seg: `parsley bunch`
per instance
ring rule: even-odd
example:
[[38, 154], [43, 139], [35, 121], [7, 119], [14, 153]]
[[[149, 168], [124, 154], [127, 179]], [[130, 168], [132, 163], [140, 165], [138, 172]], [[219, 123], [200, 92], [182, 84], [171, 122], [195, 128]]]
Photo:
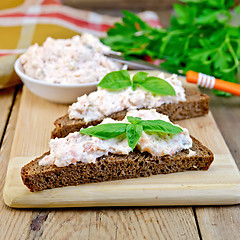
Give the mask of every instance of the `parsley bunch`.
[[[189, 70], [200, 72], [220, 78], [228, 81], [237, 83], [240, 78], [240, 27], [239, 23], [240, 5], [231, 11], [229, 10], [234, 4], [234, 0], [179, 0], [185, 4], [174, 4], [175, 14], [171, 17], [170, 28], [152, 28], [133, 13], [127, 11], [123, 11], [124, 16], [121, 23], [117, 23], [108, 31], [108, 35], [103, 41], [103, 43], [110, 46], [113, 50], [123, 52], [126, 58], [144, 58], [149, 55], [152, 59], [162, 59], [166, 60], [160, 66], [171, 72], [184, 74]], [[226, 95], [228, 94], [215, 90], [218, 95]]]

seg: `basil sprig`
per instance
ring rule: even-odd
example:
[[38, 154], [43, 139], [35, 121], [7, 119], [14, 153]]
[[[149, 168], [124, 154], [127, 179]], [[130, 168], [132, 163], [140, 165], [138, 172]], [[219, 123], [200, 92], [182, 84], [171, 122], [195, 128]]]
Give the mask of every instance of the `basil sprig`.
[[128, 72], [129, 71], [123, 70], [119, 70], [121, 71], [114, 71], [109, 73], [102, 79], [98, 85], [100, 87], [111, 90], [117, 90], [125, 88], [131, 86], [131, 81], [130, 76]]
[[132, 86], [132, 89], [135, 91], [137, 87], [141, 87], [148, 91], [149, 91], [155, 94], [162, 95], [176, 95], [176, 93], [174, 89], [171, 84], [167, 82], [167, 81], [157, 77], [152, 76], [148, 77], [148, 73], [144, 72], [139, 72], [135, 74], [131, 80], [129, 73], [125, 70], [119, 70], [121, 71], [116, 71], [108, 73], [101, 81], [98, 85], [99, 87], [104, 88], [110, 90], [117, 90], [124, 89], [124, 88]]
[[122, 135], [127, 138], [128, 144], [133, 150], [135, 148], [142, 134], [142, 131], [145, 131], [149, 133], [161, 133], [174, 135], [179, 133], [183, 131], [180, 127], [174, 125], [169, 122], [166, 122], [162, 120], [142, 120], [138, 117], [127, 116], [129, 123], [116, 123], [100, 124], [96, 126], [86, 128], [80, 130], [80, 134], [88, 135], [96, 137], [103, 139], [111, 139]]

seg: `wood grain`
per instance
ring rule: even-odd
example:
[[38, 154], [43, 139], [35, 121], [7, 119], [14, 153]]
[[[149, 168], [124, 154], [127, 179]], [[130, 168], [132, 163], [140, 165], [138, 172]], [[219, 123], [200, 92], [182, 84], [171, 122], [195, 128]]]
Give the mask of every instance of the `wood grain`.
[[234, 161], [229, 154], [216, 154], [214, 162], [209, 171], [191, 171], [187, 172], [163, 175], [157, 175], [146, 178], [131, 179], [75, 186], [59, 188], [32, 193], [23, 185], [20, 175], [21, 166], [31, 161], [31, 158], [21, 157], [11, 159], [8, 169], [5, 186], [3, 194], [5, 203], [10, 207], [25, 208], [43, 208], [66, 207], [108, 206], [154, 206], [159, 205], [163, 206], [178, 205], [216, 205], [235, 204], [240, 203], [240, 176]]
[[198, 221], [200, 228], [201, 233], [204, 240], [213, 240], [211, 239], [226, 240], [224, 239], [233, 240], [240, 239], [240, 228], [239, 230], [240, 222], [240, 207], [238, 206], [229, 206], [227, 207], [205, 207], [197, 208], [197, 215]]
[[[190, 133], [201, 141], [212, 150], [215, 155], [215, 160], [209, 171], [188, 172], [166, 175], [159, 175], [146, 178], [130, 179], [122, 181], [115, 181], [61, 188], [32, 193], [23, 185], [19, 173], [22, 166], [33, 158], [24, 158], [24, 156], [37, 156], [48, 150], [49, 134], [52, 128], [52, 122], [59, 116], [64, 115], [67, 106], [54, 104], [43, 100], [33, 95], [25, 87], [23, 91], [19, 113], [11, 155], [12, 159], [9, 165], [9, 170], [4, 193], [6, 203], [10, 206], [15, 207], [63, 207], [112, 206], [179, 205], [198, 205], [221, 204], [235, 204], [239, 202], [239, 187], [240, 180], [238, 171], [227, 147], [211, 115], [211, 114], [202, 117], [180, 121], [180, 125], [189, 129]], [[201, 194], [202, 198], [198, 198]]]
[[1, 239], [24, 239], [24, 234], [27, 230], [29, 220], [31, 215], [31, 211], [17, 211], [6, 206], [4, 203], [2, 194], [3, 190], [4, 181], [8, 164], [8, 161], [10, 157], [10, 153], [16, 125], [20, 100], [21, 93], [19, 92], [14, 103], [11, 116], [4, 136], [3, 143], [1, 147], [0, 162], [0, 174], [2, 178], [2, 181], [0, 181], [0, 210], [1, 214], [0, 223], [0, 233]]
[[63, 4], [70, 6], [79, 8], [84, 9], [98, 10], [103, 9], [125, 9], [140, 10], [145, 9], [150, 10], [154, 10], [156, 11], [162, 9], [168, 9], [172, 8], [173, 3], [177, 2], [177, 0], [163, 0], [165, 1], [151, 0], [146, 1], [144, 0], [134, 0], [130, 1], [124, 0], [114, 0], [116, 1], [108, 0], [90, 0], [86, 1], [82, 0], [62, 0]]
[[[8, 215], [6, 211], [6, 209], [8, 209], [4, 203], [2, 194], [8, 163], [9, 158], [10, 154], [12, 140], [11, 137], [13, 138], [14, 134], [14, 126], [12, 126], [8, 125], [5, 136], [7, 135], [9, 137], [3, 139], [3, 140], [0, 151], [0, 180], [1, 178], [0, 185], [0, 212], [2, 217], [0, 219], [0, 235], [2, 239], [8, 239], [10, 238], [5, 238], [1, 231], [3, 229], [11, 229], [10, 224], [5, 221], [8, 217]], [[10, 113], [10, 111], [14, 96], [14, 88], [8, 88], [10, 89], [2, 90], [0, 92], [0, 107], [1, 111], [0, 116], [0, 140], [1, 138], [2, 140], [5, 127], [6, 123], [7, 125], [8, 116]], [[16, 105], [14, 105], [13, 109], [16, 109]], [[15, 122], [16, 124], [16, 120], [15, 118]]]
[[[116, 1], [108, 0], [87, 0], [89, 1], [81, 0], [62, 0], [63, 4], [66, 5], [78, 8], [85, 9], [89, 9], [93, 11], [98, 11], [102, 9], [106, 10], [107, 9], [114, 11], [113, 9], [117, 9], [122, 10], [122, 9], [141, 10], [151, 10], [156, 11], [163, 10], [168, 11], [172, 9], [174, 3], [179, 2], [178, 0], [147, 0], [149, 1], [141, 0], [134, 0], [130, 1], [124, 0], [114, 0]], [[239, 4], [240, 0], [235, 0], [235, 5]]]
[[[97, 236], [102, 236], [108, 239], [127, 239], [131, 236], [135, 236], [135, 239], [141, 239], [141, 235], [135, 232], [142, 226], [138, 224], [142, 222], [148, 226], [143, 230], [148, 232], [155, 228], [159, 231], [159, 238], [154, 238], [158, 235], [154, 233], [148, 236], [155, 236], [151, 239], [199, 239], [196, 226], [191, 208], [136, 208], [132, 209], [126, 208], [99, 208], [67, 210], [45, 211], [35, 211], [17, 210], [6, 207], [1, 198], [0, 210], [3, 216], [0, 220], [0, 235], [2, 239], [62, 239], [79, 238], [79, 236], [86, 236], [90, 239], [102, 239]], [[239, 206], [229, 207], [212, 207], [196, 208], [202, 210], [199, 215], [197, 211], [197, 219], [203, 239], [239, 239]], [[9, 158], [11, 145], [18, 112], [19, 96], [17, 102], [14, 106], [13, 115], [10, 120], [8, 129], [7, 129], [3, 145], [4, 153], [1, 154], [1, 169], [1, 175], [5, 175], [7, 162]], [[240, 128], [238, 128], [239, 124], [233, 114], [228, 120], [236, 122], [236, 127], [235, 132], [237, 137]], [[218, 106], [219, 115], [215, 115], [216, 122], [220, 121], [224, 111], [221, 114], [221, 105]], [[232, 105], [227, 100], [222, 102], [223, 107], [227, 105], [231, 110]], [[137, 221], [131, 221], [127, 225], [127, 222], [133, 218], [133, 213], [138, 216]], [[226, 134], [230, 130], [226, 127], [225, 131], [226, 135], [224, 137], [229, 137], [229, 147], [231, 147], [230, 137]], [[214, 114], [214, 105], [212, 104], [211, 108]], [[240, 149], [236, 149], [235, 154], [239, 153]], [[144, 211], [144, 214], [138, 214], [139, 211]], [[3, 181], [1, 184], [1, 191], [3, 186]], [[224, 123], [220, 127], [224, 128]], [[154, 213], [157, 217], [152, 217]], [[144, 222], [150, 220], [147, 224]], [[119, 219], [123, 219], [120, 223]]]
[[[171, 11], [174, 3], [179, 2], [178, 0], [160, 0], [162, 1], [154, 0], [147, 0], [149, 1], [141, 0], [134, 0], [130, 1], [124, 0], [117, 0], [113, 1], [109, 0], [90, 0], [86, 1], [82, 0], [62, 0], [62, 3], [69, 6], [82, 9], [88, 9], [92, 11], [96, 11], [98, 12], [102, 10], [108, 10], [112, 12], [116, 10], [131, 9], [129, 10], [136, 11], [148, 10], [159, 11]], [[237, 6], [240, 2], [240, 0], [235, 0], [235, 6]]]
[[14, 88], [10, 88], [5, 90], [0, 90], [0, 125], [0, 141], [2, 138], [3, 134], [8, 117], [13, 100], [14, 96]]
[[[20, 132], [20, 134], [15, 134], [13, 142], [13, 146], [11, 154], [11, 157], [22, 156], [34, 156], [39, 155], [44, 152], [48, 149], [48, 144], [52, 131], [54, 127], [53, 123], [55, 119], [67, 112], [68, 106], [59, 104], [52, 103], [38, 97], [32, 94], [24, 86], [22, 96], [22, 102], [24, 99], [24, 104], [21, 104], [19, 110], [19, 116], [16, 127], [16, 132]], [[47, 108], [49, 113], [45, 117], [46, 111]], [[31, 137], [27, 140], [26, 136]], [[41, 141], [42, 138], [45, 141]]]
[[[119, 219], [117, 227], [117, 235], [118, 239], [198, 239], [198, 236], [196, 235], [197, 229], [195, 226], [195, 222], [192, 211], [190, 209], [191, 215], [189, 218], [189, 212], [186, 213], [185, 208], [142, 208], [140, 209], [125, 209], [122, 211], [120, 213]], [[182, 212], [182, 217], [178, 217], [177, 219], [174, 219], [174, 215], [178, 213], [178, 212]], [[182, 228], [174, 228], [174, 226], [177, 226], [180, 221], [182, 225]], [[168, 227], [165, 226], [172, 226], [173, 228], [170, 232]]]
[[[36, 212], [34, 221], [39, 223], [35, 225], [35, 229], [41, 227], [39, 231], [32, 229], [29, 235], [30, 239], [78, 239], [81, 235], [81, 239], [89, 239], [93, 240], [104, 239], [132, 239], [136, 240], [147, 239], [199, 239], [193, 214], [191, 208], [107, 208], [100, 208], [96, 209], [93, 208], [89, 209], [79, 209], [75, 211], [69, 210], [61, 210], [46, 212]], [[41, 219], [41, 218], [46, 219], [43, 223], [35, 219]]]
[[[197, 219], [203, 239], [209, 240], [214, 239], [218, 239], [222, 240], [229, 239], [231, 240], [240, 239], [240, 231], [239, 227], [240, 223], [240, 206], [226, 206], [224, 207], [206, 207], [196, 208], [196, 213]], [[218, 97], [212, 94], [210, 90], [202, 90], [210, 96], [210, 108], [213, 114], [217, 124], [232, 154], [239, 168], [240, 166], [240, 127], [239, 123], [240, 115], [240, 98], [235, 96], [228, 98]]]
[[[39, 210], [41, 211], [19, 210], [12, 209], [5, 206], [1, 198], [1, 211], [3, 217], [0, 220], [0, 236], [4, 239], [79, 239], [80, 235], [82, 239], [99, 239], [103, 238], [110, 239], [124, 239], [121, 237], [136, 236], [132, 239], [142, 239], [141, 233], [135, 230], [141, 228], [140, 222], [143, 222], [147, 219], [146, 227], [150, 233], [155, 227], [159, 235], [168, 236], [164, 239], [172, 239], [171, 236], [176, 236], [176, 239], [199, 239], [197, 228], [194, 218], [193, 212], [191, 207], [177, 208], [139, 208], [135, 209], [121, 208], [98, 208], [67, 210], [61, 210], [61, 209], [49, 211]], [[14, 106], [12, 115], [9, 122], [9, 126], [7, 129], [3, 145], [4, 149], [4, 156], [2, 159], [5, 165], [1, 168], [1, 173], [5, 173], [10, 154], [10, 150], [18, 114], [19, 96]], [[135, 222], [131, 220], [135, 214], [137, 217]], [[138, 211], [144, 211], [144, 214], [138, 214]], [[42, 150], [47, 146], [43, 145]], [[125, 222], [128, 218], [128, 223]], [[148, 219], [146, 216], [150, 216]]]
[[210, 94], [210, 107], [213, 114], [216, 122], [234, 158], [239, 168], [240, 168], [240, 124], [239, 126], [240, 120], [240, 97], [234, 96], [233, 96], [229, 98], [218, 97], [214, 95], [208, 90], [204, 89], [204, 93], [205, 91], [209, 96]]

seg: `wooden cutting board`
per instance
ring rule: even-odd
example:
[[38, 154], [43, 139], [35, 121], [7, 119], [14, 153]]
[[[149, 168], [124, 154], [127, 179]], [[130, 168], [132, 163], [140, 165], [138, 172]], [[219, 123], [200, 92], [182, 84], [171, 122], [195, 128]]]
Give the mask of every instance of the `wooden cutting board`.
[[32, 193], [23, 185], [20, 175], [20, 170], [23, 165], [48, 150], [48, 144], [50, 137], [50, 132], [54, 128], [53, 121], [66, 113], [68, 106], [64, 105], [56, 104], [46, 101], [30, 93], [28, 89], [24, 87], [19, 112], [12, 149], [4, 190], [4, 200], [7, 205], [11, 207], [22, 208], [42, 208], [65, 207], [109, 206], [142, 206], [165, 205], [211, 205], [236, 204], [240, 203], [240, 177], [238, 169], [223, 139], [211, 114], [202, 117], [180, 121], [180, 125], [189, 129], [190, 133], [212, 150], [215, 155], [215, 160], [208, 171], [192, 171], [163, 175], [156, 175], [151, 177], [89, 184], [71, 187], [67, 187], [59, 188]]

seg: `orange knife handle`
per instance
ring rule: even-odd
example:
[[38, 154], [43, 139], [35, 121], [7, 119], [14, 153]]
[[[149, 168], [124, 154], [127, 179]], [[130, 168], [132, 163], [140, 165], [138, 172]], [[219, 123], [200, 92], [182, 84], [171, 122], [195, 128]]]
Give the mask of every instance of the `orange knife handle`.
[[240, 96], [240, 85], [235, 83], [224, 81], [225, 80], [216, 79], [216, 82], [214, 88], [220, 90], [231, 93], [232, 94]]
[[189, 71], [188, 70], [186, 74], [187, 80], [187, 82], [197, 84], [198, 82], [198, 73], [190, 70]]
[[187, 77], [187, 82], [196, 84], [203, 87], [212, 89], [212, 88], [223, 91], [228, 92], [232, 94], [240, 96], [240, 85], [235, 83], [228, 82], [220, 79], [217, 79], [211, 76], [200, 73], [199, 73], [192, 71], [188, 71], [186, 75]]

